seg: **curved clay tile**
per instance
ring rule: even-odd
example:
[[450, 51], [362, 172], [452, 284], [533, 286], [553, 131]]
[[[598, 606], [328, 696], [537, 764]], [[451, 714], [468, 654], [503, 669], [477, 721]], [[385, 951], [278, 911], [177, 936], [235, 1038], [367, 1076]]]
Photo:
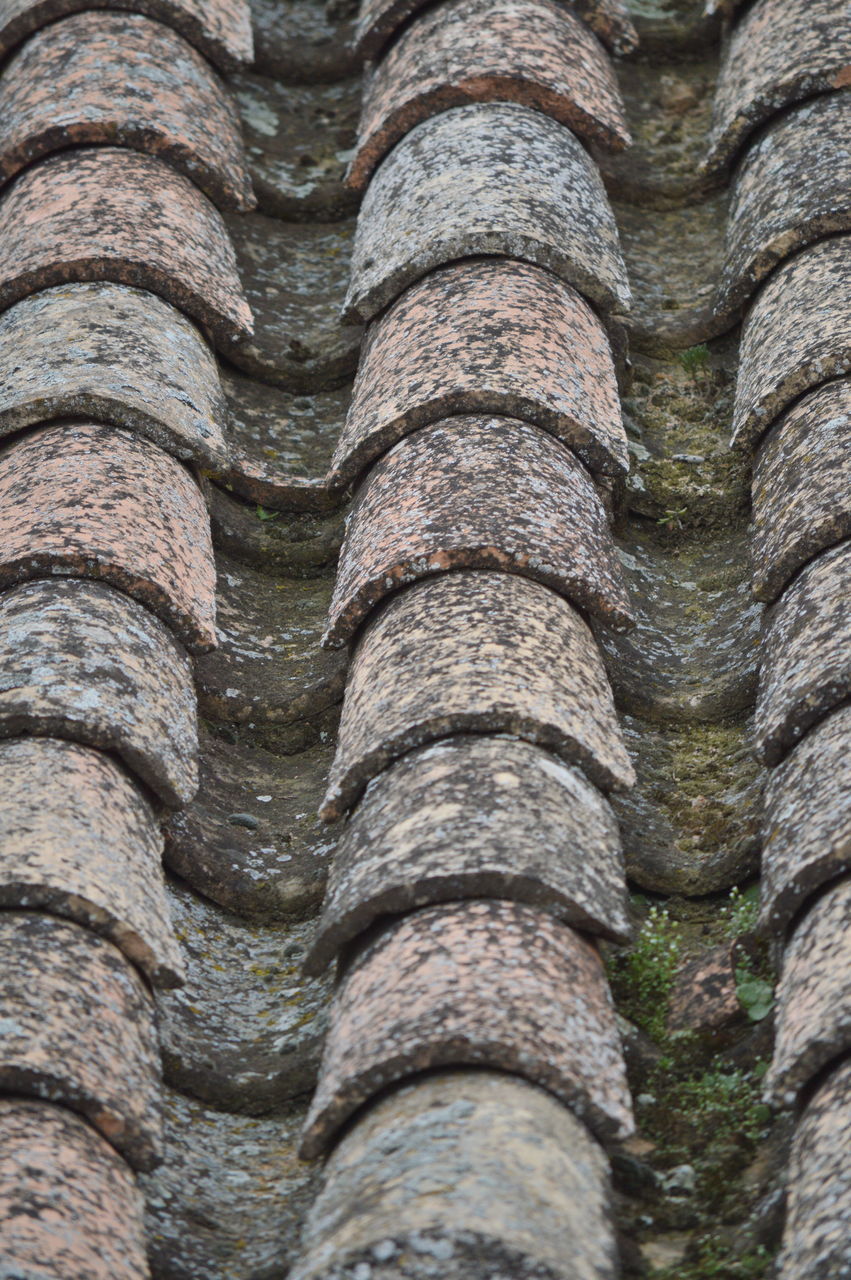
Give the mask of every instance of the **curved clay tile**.
[[148, 1170], [157, 1164], [161, 1153], [161, 1121], [159, 1109], [159, 1059], [153, 1002], [141, 978], [112, 944], [76, 925], [33, 912], [0, 912], [0, 998], [3, 1010], [0, 1088], [4, 1092], [37, 1097], [63, 1104], [83, 1114], [136, 1169]]
[[811, 96], [851, 86], [851, 26], [834, 0], [757, 0], [735, 28], [724, 60], [714, 99], [712, 125], [705, 167], [713, 171], [725, 167], [754, 130], [784, 108]]
[[589, 475], [563, 445], [538, 428], [511, 419], [458, 417], [427, 427], [403, 439], [370, 470], [349, 514], [323, 644], [336, 648], [348, 642], [374, 606], [393, 590], [430, 575], [454, 569], [498, 569], [523, 575], [547, 585], [580, 608], [620, 631], [634, 625], [630, 602], [602, 503]]
[[197, 788], [197, 738], [195, 698], [190, 660], [171, 634], [144, 606], [106, 586], [75, 579], [30, 582], [0, 595], [0, 737], [34, 736], [67, 738], [117, 754], [167, 804], [177, 808], [190, 799]]
[[194, 323], [154, 294], [106, 282], [64, 285], [32, 295], [0, 314], [0, 437], [60, 417], [82, 417], [134, 431], [178, 457], [209, 465], [221, 464], [227, 451], [223, 430], [228, 417], [215, 359]]
[[604, 311], [627, 309], [631, 298], [614, 219], [598, 170], [581, 144], [568, 130], [547, 116], [515, 103], [487, 103], [455, 108], [415, 126], [383, 161], [369, 184], [358, 219], [351, 265], [351, 282], [343, 310], [344, 320], [371, 319], [410, 285], [430, 271], [453, 260], [482, 254], [508, 256], [541, 265], [584, 293]]
[[70, 576], [102, 580], [136, 598], [169, 625], [190, 651], [205, 652], [216, 645], [215, 610], [215, 572], [208, 514], [200, 489], [184, 465], [145, 440], [123, 430], [101, 425], [77, 423], [44, 427], [25, 436], [0, 453], [0, 586], [40, 577]]
[[327, 480], [337, 487], [351, 482], [370, 462], [411, 431], [452, 415], [479, 413], [518, 418], [544, 428], [566, 443], [592, 471], [624, 476], [629, 459], [611, 351], [604, 330], [590, 306], [571, 288], [546, 271], [518, 261], [494, 258], [465, 261], [434, 271], [408, 289], [388, 311], [368, 329], [350, 406]]
[[142, 13], [177, 30], [212, 61], [228, 71], [253, 60], [253, 44], [249, 0], [0, 0], [0, 57], [28, 36], [56, 20], [84, 10], [107, 9]]
[[550, 115], [584, 139], [619, 151], [630, 141], [617, 82], [608, 56], [588, 28], [552, 0], [450, 0], [416, 18], [378, 67], [365, 91], [357, 149], [348, 171], [347, 183], [360, 191], [365, 188], [376, 165], [413, 126], [443, 111], [475, 101], [515, 100]]
[[246, 168], [237, 112], [227, 92], [204, 58], [171, 29], [136, 14], [83, 12], [38, 31], [11, 59], [0, 78], [0, 179], [8, 180], [29, 164], [54, 151], [85, 144], [108, 144], [130, 147], [161, 157], [194, 181], [219, 207], [246, 210], [255, 204]]
[[305, 1124], [301, 1152], [306, 1159], [320, 1155], [349, 1117], [377, 1091], [421, 1071], [450, 1066], [481, 1066], [512, 1072], [550, 1090], [601, 1138], [627, 1138], [633, 1129], [630, 1101], [615, 1014], [600, 957], [595, 946], [549, 915], [506, 901], [479, 900], [450, 907], [442, 905], [416, 912], [383, 932], [354, 962], [334, 998], [318, 1085]]
[[218, 343], [226, 343], [246, 338], [252, 331], [252, 316], [239, 279], [233, 247], [219, 212], [190, 181], [156, 158], [121, 148], [99, 147], [54, 155], [20, 175], [0, 200], [0, 309], [7, 307], [38, 290], [62, 283], [105, 280], [151, 289], [210, 329]]
[[172, 928], [161, 865], [163, 840], [151, 805], [121, 767], [107, 755], [65, 740], [24, 738], [0, 743], [0, 778], [4, 799], [0, 812], [0, 844], [4, 850], [0, 868], [0, 904], [3, 908], [18, 907], [49, 912], [72, 920], [108, 938], [158, 986], [173, 987], [182, 983], [183, 961]]
[[588, 626], [571, 605], [542, 585], [509, 573], [455, 572], [417, 584], [392, 598], [365, 626], [348, 677], [337, 751], [321, 816], [332, 821], [352, 806], [368, 782], [397, 757], [432, 740], [460, 732], [507, 732], [550, 749], [569, 763], [578, 764], [599, 788], [620, 790], [631, 786], [634, 773], [622, 741], [601, 657]]
[[498, 736], [469, 736], [450, 738], [404, 756], [372, 782], [338, 841], [315, 941], [304, 968], [318, 973], [382, 915], [395, 915], [427, 905], [467, 898], [507, 898], [549, 911], [573, 927], [621, 942], [630, 936], [623, 863], [617, 823], [608, 804], [580, 772], [528, 743]]

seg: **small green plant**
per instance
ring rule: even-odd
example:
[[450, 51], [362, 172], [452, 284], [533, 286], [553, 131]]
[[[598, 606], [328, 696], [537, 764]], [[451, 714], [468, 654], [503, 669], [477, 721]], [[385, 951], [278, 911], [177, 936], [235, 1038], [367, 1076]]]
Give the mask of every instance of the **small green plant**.
[[732, 1256], [728, 1246], [713, 1235], [707, 1233], [696, 1242], [696, 1255], [691, 1261], [679, 1264], [675, 1270], [669, 1269], [654, 1272], [654, 1280], [761, 1280], [772, 1274], [773, 1256], [764, 1246], [758, 1246], [739, 1258]]
[[743, 892], [736, 885], [730, 891], [727, 904], [720, 909], [725, 922], [725, 932], [728, 937], [734, 939], [750, 933], [756, 928], [759, 911], [760, 890], [758, 885], [753, 885]]
[[696, 381], [704, 375], [709, 361], [709, 350], [705, 344], [699, 344], [680, 353], [679, 359], [683, 368], [693, 381]]
[[674, 525], [678, 528], [682, 528], [682, 517], [686, 515], [688, 511], [687, 507], [675, 509], [671, 508], [665, 510], [664, 514], [656, 520], [658, 525], [668, 527]]
[[280, 513], [281, 512], [271, 511], [259, 504], [256, 505], [256, 516], [262, 521], [273, 521], [277, 519]]
[[774, 1006], [774, 991], [771, 983], [754, 972], [746, 958], [739, 962], [735, 970], [736, 988], [739, 1001], [752, 1022], [759, 1022], [769, 1014]]
[[616, 958], [612, 977], [617, 999], [627, 1016], [657, 1041], [664, 1039], [670, 992], [680, 961], [680, 948], [679, 928], [664, 909], [654, 905], [650, 907], [634, 945], [629, 952]]

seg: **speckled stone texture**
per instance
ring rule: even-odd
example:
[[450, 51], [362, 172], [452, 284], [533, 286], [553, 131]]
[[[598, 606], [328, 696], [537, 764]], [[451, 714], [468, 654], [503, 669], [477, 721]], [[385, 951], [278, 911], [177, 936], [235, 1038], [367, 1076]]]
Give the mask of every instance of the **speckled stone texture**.
[[767, 613], [762, 645], [760, 680], [754, 722], [754, 736], [761, 759], [770, 766], [776, 764], [810, 727], [851, 696], [851, 650], [847, 641], [851, 630], [851, 542], [847, 541], [814, 559], [799, 575], [776, 604]]
[[376, 165], [413, 126], [443, 111], [476, 101], [515, 100], [548, 114], [587, 141], [620, 150], [630, 141], [617, 84], [609, 57], [586, 26], [551, 0], [453, 0], [416, 18], [378, 66], [365, 91], [357, 151], [349, 169], [348, 182], [357, 189], [364, 190]]
[[579, 294], [547, 272], [521, 262], [484, 259], [460, 263], [435, 271], [406, 291], [385, 315], [368, 328], [350, 407], [329, 474], [330, 484], [345, 485], [382, 452], [413, 430], [454, 414], [489, 413], [513, 417], [539, 425], [567, 443], [592, 470], [621, 476], [628, 471], [629, 460], [611, 351], [600, 321]]
[[253, 45], [250, 8], [247, 0], [0, 0], [0, 57], [30, 34], [62, 17], [84, 10], [108, 9], [134, 11], [171, 26], [224, 70], [230, 70], [253, 59]]
[[11, 59], [0, 82], [0, 179], [8, 180], [33, 161], [65, 147], [105, 143], [129, 147], [160, 156], [189, 177], [220, 207], [246, 210], [255, 204], [244, 161], [238, 116], [229, 95], [204, 58], [174, 30], [136, 14], [83, 12], [51, 25], [34, 35]]
[[[374, 59], [393, 33], [401, 27], [409, 17], [424, 6], [424, 0], [362, 0], [355, 35], [357, 45], [364, 58]], [[570, 0], [569, 9], [617, 54], [631, 51], [637, 45], [637, 36], [629, 16], [628, 8], [624, 0]]]
[[807, 1083], [832, 1060], [847, 1052], [851, 1043], [851, 879], [845, 877], [828, 888], [796, 925], [785, 952], [782, 975], [777, 989], [776, 1034], [773, 1060], [766, 1076], [766, 1098], [777, 1106], [793, 1106]]
[[227, 419], [215, 359], [195, 325], [178, 311], [151, 293], [109, 283], [62, 285], [27, 297], [0, 315], [0, 437], [59, 417], [80, 417], [124, 427], [146, 437], [177, 457], [210, 466], [222, 465], [227, 452], [223, 431]]
[[254, 331], [251, 310], [242, 292], [233, 247], [217, 209], [189, 180], [158, 159], [123, 148], [97, 147], [54, 155], [20, 175], [0, 200], [0, 243], [4, 244], [0, 267], [0, 307], [4, 308], [41, 289], [62, 283], [105, 280], [149, 289], [184, 311], [211, 331], [218, 344], [244, 340]]
[[440, 902], [476, 897], [509, 898], [547, 911], [575, 927], [623, 943], [631, 934], [618, 826], [609, 805], [580, 772], [525, 742], [494, 736], [458, 736], [407, 754], [373, 781], [342, 834], [336, 850], [316, 937], [304, 969], [319, 973], [346, 945], [383, 915], [396, 914]]
[[302, 1255], [291, 1280], [345, 1280], [368, 1272], [372, 1280], [420, 1280], [429, 1275], [449, 1280], [473, 1280], [478, 1276], [509, 1276], [522, 1280], [545, 1275], [560, 1280], [613, 1280], [617, 1272], [606, 1156], [579, 1120], [545, 1092], [517, 1078], [481, 1070], [441, 1072], [390, 1093], [359, 1119], [329, 1158], [323, 1188], [306, 1222]]
[[815, 1277], [842, 1277], [851, 1273], [851, 1166], [847, 1157], [851, 1138], [851, 1061], [846, 1059], [825, 1078], [809, 1101], [797, 1127], [790, 1155], [786, 1197], [786, 1219], [783, 1242], [777, 1265], [779, 1280], [811, 1280]]
[[180, 640], [196, 653], [215, 647], [215, 574], [208, 516], [201, 492], [187, 468], [154, 445], [122, 429], [86, 423], [50, 426], [34, 431], [0, 452], [0, 587], [38, 577], [71, 576], [100, 579], [138, 599], [173, 629]]
[[402, 440], [371, 470], [350, 512], [323, 644], [336, 648], [348, 642], [372, 609], [389, 592], [424, 577], [454, 569], [498, 569], [521, 574], [545, 584], [617, 631], [634, 625], [630, 602], [602, 504], [588, 473], [559, 442], [537, 428], [511, 419], [460, 417], [423, 429]]
[[107, 937], [156, 985], [172, 987], [182, 982], [183, 962], [172, 928], [161, 867], [162, 840], [151, 805], [118, 764], [107, 755], [62, 740], [25, 738], [0, 743], [0, 846], [0, 906], [43, 910], [72, 920]]
[[806, 98], [851, 85], [851, 26], [835, 0], [757, 0], [735, 29], [724, 60], [714, 100], [711, 132], [705, 166], [710, 169], [724, 168], [754, 129], [784, 107]]
[[335, 995], [317, 1089], [305, 1124], [301, 1151], [306, 1159], [320, 1155], [355, 1110], [384, 1088], [422, 1070], [454, 1065], [487, 1066], [513, 1072], [549, 1089], [601, 1138], [626, 1138], [633, 1130], [630, 1100], [612, 1002], [599, 954], [593, 945], [549, 915], [511, 902], [481, 900], [420, 910], [385, 930], [360, 953]]
[[67, 738], [117, 754], [167, 805], [178, 807], [192, 798], [197, 787], [197, 741], [195, 701], [189, 659], [167, 629], [140, 604], [104, 585], [74, 580], [30, 582], [0, 595], [0, 738], [28, 735]]
[[112, 944], [79, 926], [38, 913], [0, 912], [0, 1090], [59, 1102], [83, 1114], [136, 1169], [152, 1169], [160, 1155], [159, 1065], [153, 1005], [141, 978]]
[[851, 709], [846, 705], [816, 726], [768, 778], [764, 803], [760, 924], [781, 937], [806, 899], [839, 874], [851, 869]]
[[544, 114], [515, 103], [479, 103], [449, 110], [418, 125], [402, 139], [374, 173], [361, 206], [352, 255], [351, 280], [343, 311], [346, 320], [370, 320], [410, 285], [436, 267], [476, 254], [507, 256], [538, 264], [577, 288], [606, 312], [628, 308], [631, 298], [616, 227], [600, 175], [581, 143], [565, 128]]
[[143, 1219], [144, 1204], [133, 1175], [122, 1158], [82, 1119], [60, 1106], [16, 1098], [0, 1100], [0, 1229], [4, 1275], [40, 1280], [52, 1277], [84, 1277], [88, 1280], [148, 1280]]
[[667, 1025], [671, 1032], [689, 1032], [700, 1035], [712, 1035], [744, 1016], [737, 994], [734, 948], [732, 942], [728, 941], [707, 950], [681, 967], [675, 978], [670, 992]]
[[572, 606], [542, 585], [508, 573], [456, 572], [417, 584], [392, 598], [366, 625], [350, 668], [335, 759], [320, 816], [332, 821], [353, 805], [367, 783], [397, 757], [427, 742], [459, 732], [507, 732], [552, 750], [568, 763], [578, 764], [602, 790], [629, 788], [635, 778], [621, 736], [601, 659], [588, 626]]
[[846, 380], [827, 383], [795, 404], [765, 438], [758, 452], [752, 482], [753, 514], [752, 553], [754, 594], [759, 599], [771, 603], [794, 575], [810, 558], [851, 535], [851, 382]]
[[763, 287], [752, 306], [743, 329], [733, 417], [733, 443], [752, 447], [786, 407], [806, 392], [828, 380], [851, 372], [851, 311], [847, 302], [851, 277], [851, 236], [838, 236], [802, 251], [789, 262], [781, 265]]

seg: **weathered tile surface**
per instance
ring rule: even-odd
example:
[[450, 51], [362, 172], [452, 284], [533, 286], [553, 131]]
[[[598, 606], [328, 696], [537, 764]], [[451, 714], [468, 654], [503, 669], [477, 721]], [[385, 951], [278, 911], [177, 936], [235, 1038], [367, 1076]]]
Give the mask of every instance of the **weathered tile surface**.
[[106, 282], [59, 286], [27, 297], [0, 315], [0, 436], [55, 418], [81, 417], [121, 426], [146, 437], [178, 457], [221, 466], [228, 450], [223, 436], [227, 415], [214, 357], [194, 323], [154, 294]]
[[602, 963], [595, 947], [551, 916], [507, 901], [478, 901], [423, 909], [383, 932], [355, 961], [334, 998], [318, 1086], [306, 1121], [301, 1151], [307, 1159], [319, 1155], [357, 1108], [382, 1089], [420, 1071], [441, 1066], [478, 1065], [510, 1071], [551, 1090], [601, 1138], [627, 1137], [633, 1126], [620, 1043]]
[[204, 58], [174, 30], [139, 15], [89, 11], [75, 14], [38, 32], [11, 58], [0, 81], [0, 179], [8, 180], [29, 164], [51, 152], [78, 145], [107, 144], [130, 147], [156, 155], [186, 174], [220, 207], [246, 210], [255, 204], [245, 165], [238, 116], [229, 95]]
[[447, 1278], [545, 1275], [564, 1280], [612, 1280], [618, 1271], [611, 1221], [607, 1163], [604, 1154], [582, 1124], [560, 1102], [521, 1079], [481, 1070], [441, 1072], [395, 1091], [375, 1105], [345, 1135], [327, 1163], [324, 1186], [306, 1224], [302, 1257], [292, 1273], [292, 1280], [317, 1280], [321, 1277], [369, 1275], [375, 1280], [415, 1280], [439, 1274]]
[[836, 876], [851, 869], [851, 707], [842, 707], [815, 727], [768, 778], [764, 803], [761, 893], [761, 924], [781, 937], [806, 898]]
[[189, 649], [203, 653], [216, 645], [215, 610], [215, 573], [208, 515], [200, 490], [185, 466], [151, 443], [124, 430], [85, 422], [45, 427], [31, 433], [0, 452], [0, 586], [38, 577], [71, 576], [100, 579], [136, 598], [166, 622]]
[[328, 513], [270, 511], [234, 498], [217, 484], [205, 483], [203, 487], [210, 514], [215, 546], [243, 563], [287, 574], [310, 577], [332, 570], [342, 542], [344, 518], [341, 510]]
[[39, 913], [0, 912], [0, 1090], [60, 1102], [82, 1113], [136, 1168], [149, 1169], [157, 1163], [160, 1152], [159, 1067], [153, 1006], [142, 980], [114, 945], [78, 926]]
[[493, 413], [531, 421], [565, 441], [591, 469], [608, 474], [626, 474], [628, 455], [611, 352], [602, 326], [585, 300], [548, 272], [521, 262], [496, 259], [463, 262], [435, 271], [407, 290], [386, 314], [369, 327], [348, 413], [328, 480], [337, 485], [347, 484], [371, 461], [408, 432], [455, 413]]
[[305, 968], [318, 973], [352, 940], [385, 914], [397, 914], [426, 905], [474, 897], [510, 898], [551, 912], [576, 928], [623, 942], [630, 934], [624, 871], [617, 823], [605, 799], [576, 770], [528, 743], [502, 737], [469, 735], [448, 739], [404, 756], [373, 781], [342, 834], [335, 853], [318, 930]]
[[0, 743], [0, 847], [0, 906], [35, 909], [66, 917], [107, 937], [158, 986], [177, 986], [182, 982], [183, 961], [173, 933], [161, 867], [162, 840], [151, 805], [112, 757], [66, 741], [24, 738]]
[[250, 0], [255, 42], [255, 64], [258, 71], [291, 84], [333, 83], [358, 73], [361, 68], [362, 60], [352, 44], [354, 14], [347, 6], [318, 4], [313, 0]]
[[673, 1032], [690, 1032], [698, 1034], [716, 1033], [744, 1015], [738, 998], [733, 944], [729, 940], [704, 951], [701, 955], [685, 964], [676, 975], [670, 993], [667, 1026]]
[[321, 815], [331, 821], [354, 804], [366, 784], [397, 757], [430, 741], [457, 732], [507, 732], [552, 750], [569, 763], [579, 764], [595, 784], [606, 790], [630, 787], [634, 776], [621, 737], [600, 656], [588, 626], [568, 603], [541, 585], [515, 575], [489, 572], [457, 572], [417, 584], [391, 599], [366, 626], [353, 660], [346, 691], [337, 751]]
[[116, 753], [165, 803], [177, 807], [192, 798], [197, 786], [197, 749], [195, 701], [189, 659], [165, 627], [140, 604], [104, 585], [74, 580], [30, 582], [0, 595], [0, 738], [29, 735], [67, 738]]
[[752, 483], [753, 511], [752, 559], [754, 593], [758, 599], [772, 602], [799, 568], [820, 552], [851, 535], [851, 381], [829, 382], [795, 404], [768, 434], [758, 451]]
[[605, 311], [628, 308], [631, 298], [614, 219], [598, 171], [580, 142], [567, 129], [545, 115], [517, 103], [478, 103], [451, 110], [421, 123], [408, 133], [375, 171], [361, 206], [352, 255], [351, 280], [344, 307], [344, 318], [369, 320], [397, 297], [405, 287], [452, 260], [480, 254], [507, 256], [538, 264], [580, 290]]
[[250, 7], [246, 0], [0, 0], [0, 57], [33, 32], [57, 19], [79, 11], [106, 8], [113, 10], [131, 10], [172, 26], [215, 63], [227, 70], [252, 60], [253, 50]]
[[706, 165], [712, 169], [725, 166], [755, 128], [784, 107], [802, 99], [851, 85], [851, 25], [833, 0], [757, 0], [736, 27], [726, 53], [716, 91]]
[[844, 878], [826, 890], [798, 923], [786, 948], [781, 979], [777, 991], [776, 1036], [773, 1061], [766, 1076], [766, 1096], [777, 1105], [792, 1106], [807, 1083], [826, 1065], [851, 1048], [851, 879]]
[[84, 1277], [88, 1280], [146, 1280], [148, 1273], [143, 1222], [143, 1201], [132, 1174], [123, 1159], [83, 1119], [60, 1106], [17, 1098], [0, 1098], [0, 1230], [3, 1242], [3, 1262], [6, 1275], [36, 1280], [47, 1277]]
[[585, 140], [621, 150], [630, 140], [610, 59], [588, 27], [550, 0], [451, 0], [415, 19], [378, 66], [365, 92], [356, 154], [350, 166], [348, 181], [359, 190], [365, 188], [376, 165], [413, 126], [443, 111], [475, 101], [514, 100], [547, 113]]
[[634, 620], [604, 509], [590, 476], [562, 444], [537, 428], [508, 418], [457, 417], [423, 429], [400, 441], [369, 473], [349, 514], [324, 643], [336, 648], [346, 643], [379, 600], [395, 589], [432, 574], [463, 568], [507, 570], [541, 581], [618, 631], [630, 628]]
[[849, 281], [851, 277], [851, 236], [838, 236], [806, 249], [778, 268], [759, 293], [744, 324], [740, 349], [740, 360], [734, 407], [734, 443], [752, 447], [792, 401], [829, 379], [851, 372], [851, 309], [848, 304]]
[[812, 725], [849, 698], [851, 691], [851, 649], [847, 640], [851, 631], [851, 542], [847, 541], [816, 558], [800, 574], [775, 605], [768, 611], [762, 644], [760, 681], [753, 730], [760, 755], [766, 764], [775, 765]]
[[54, 155], [19, 176], [0, 201], [0, 241], [4, 246], [0, 269], [0, 307], [4, 308], [36, 291], [59, 283], [104, 280], [147, 288], [159, 294], [211, 330], [218, 344], [246, 340], [253, 330], [251, 310], [242, 292], [233, 249], [223, 221], [214, 206], [189, 180], [156, 158], [123, 148], [97, 147]]

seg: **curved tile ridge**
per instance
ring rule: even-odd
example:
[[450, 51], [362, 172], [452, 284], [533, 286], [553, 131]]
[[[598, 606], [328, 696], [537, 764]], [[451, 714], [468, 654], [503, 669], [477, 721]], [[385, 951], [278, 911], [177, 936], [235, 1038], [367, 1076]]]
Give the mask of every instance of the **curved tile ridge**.
[[126, 1163], [86, 1121], [61, 1106], [19, 1098], [0, 1098], [0, 1219], [3, 1235], [3, 1263], [8, 1275], [82, 1277], [88, 1280], [138, 1280], [149, 1275], [146, 1259], [143, 1198]]
[[0, 77], [0, 179], [7, 181], [32, 162], [69, 146], [104, 143], [134, 148], [161, 157], [191, 179], [221, 208], [247, 210], [256, 204], [248, 176], [236, 108], [223, 84], [198, 52], [173, 30], [140, 15], [90, 11], [73, 15], [38, 32], [13, 56]]
[[165, 298], [210, 330], [217, 343], [227, 344], [250, 336], [253, 330], [251, 313], [240, 283], [233, 246], [219, 212], [190, 181], [156, 158], [121, 148], [97, 147], [52, 156], [20, 175], [0, 200], [0, 243], [4, 244], [0, 267], [0, 308], [5, 308], [40, 289], [62, 283], [104, 280], [147, 288]]
[[[427, 427], [403, 439], [371, 469], [349, 513], [323, 645], [336, 648], [348, 642], [373, 607], [390, 592], [426, 576], [452, 569], [503, 569], [543, 583], [607, 625], [622, 631], [634, 625], [628, 594], [602, 503], [586, 471], [560, 443], [535, 427], [506, 418], [458, 417]], [[2, 502], [2, 466], [0, 462], [0, 498]]]
[[623, 789], [633, 784], [633, 771], [623, 743], [601, 657], [588, 626], [571, 605], [544, 586], [513, 574], [464, 570], [416, 584], [393, 597], [368, 622], [357, 647], [348, 678], [336, 754], [320, 816], [334, 821], [353, 805], [369, 781], [397, 757], [432, 740], [460, 732], [507, 732], [550, 749], [567, 762], [578, 764], [602, 790]]
[[461, 414], [495, 414], [531, 422], [563, 440], [592, 471], [624, 476], [628, 469], [628, 452], [611, 351], [600, 321], [580, 294], [548, 272], [517, 260], [481, 259], [461, 262], [435, 270], [407, 289], [385, 314], [368, 328], [348, 413], [328, 475], [329, 484], [340, 487], [351, 482], [377, 457], [411, 431], [446, 417]]
[[305, 1123], [301, 1152], [306, 1159], [321, 1154], [348, 1118], [376, 1092], [422, 1070], [455, 1065], [476, 1065], [507, 1070], [550, 1090], [603, 1140], [628, 1137], [634, 1126], [615, 1016], [600, 957], [595, 946], [549, 915], [518, 904], [501, 901], [476, 901], [423, 909], [388, 928], [355, 959], [335, 996], [317, 1090]]
[[[607, 1162], [603, 1151], [576, 1118], [548, 1093], [522, 1080], [482, 1069], [475, 1071], [443, 1071], [395, 1090], [374, 1104], [343, 1137], [328, 1161], [324, 1186], [307, 1220], [301, 1254], [290, 1280], [316, 1280], [369, 1273], [373, 1280], [423, 1280], [433, 1274], [436, 1259], [443, 1275], [532, 1275], [542, 1266], [553, 1280], [613, 1280], [618, 1273]], [[526, 1175], [535, 1169], [534, 1189]]]
[[851, 86], [851, 25], [835, 0], [757, 0], [735, 28], [723, 62], [714, 100], [712, 124], [705, 167], [712, 171], [725, 168], [751, 132], [781, 109], [803, 99]]
[[449, 110], [414, 127], [379, 165], [367, 190], [358, 219], [351, 264], [351, 281], [343, 309], [344, 320], [370, 320], [410, 285], [430, 271], [453, 260], [481, 254], [508, 256], [543, 266], [582, 292], [605, 313], [629, 308], [631, 297], [616, 227], [600, 175], [581, 143], [566, 128], [544, 115], [518, 103], [478, 103]]
[[365, 90], [357, 148], [347, 174], [347, 183], [362, 191], [378, 163], [413, 126], [443, 111], [475, 101], [514, 100], [550, 115], [585, 140], [619, 151], [630, 142], [619, 90], [610, 61], [593, 33], [553, 0], [450, 0], [416, 18], [377, 68]]
[[207, 466], [224, 465], [228, 450], [223, 430], [228, 415], [214, 356], [196, 326], [178, 310], [149, 292], [105, 282], [61, 285], [30, 296], [0, 314], [0, 438], [59, 417], [81, 417], [131, 430], [181, 459]]
[[0, 0], [0, 58], [28, 36], [58, 19], [86, 10], [104, 9], [142, 13], [174, 28], [223, 70], [230, 71], [253, 60], [253, 41], [249, 0]]

